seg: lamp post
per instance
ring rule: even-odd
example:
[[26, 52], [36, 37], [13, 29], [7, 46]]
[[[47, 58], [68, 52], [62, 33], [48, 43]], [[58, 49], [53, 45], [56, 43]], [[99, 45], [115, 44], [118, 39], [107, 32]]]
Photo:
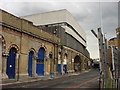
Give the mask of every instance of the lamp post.
[[54, 37], [57, 33], [57, 29], [56, 28], [53, 32], [54, 36], [53, 35], [54, 44], [54, 74], [56, 77], [56, 48], [55, 50], [56, 46], [55, 39], [54, 38], [56, 37]]
[[64, 54], [64, 48], [62, 44], [61, 47], [61, 74], [63, 75], [64, 74], [63, 67], [63, 60], [64, 56], [63, 58]]
[[104, 55], [104, 48], [103, 39], [103, 35], [101, 31], [101, 28], [98, 28], [98, 34], [96, 34], [94, 30], [91, 30], [91, 31], [98, 40], [99, 46], [99, 50], [100, 60], [99, 58], [100, 62], [100, 87], [103, 88], [104, 86], [104, 76], [103, 78], [104, 72], [104, 58], [105, 60]]

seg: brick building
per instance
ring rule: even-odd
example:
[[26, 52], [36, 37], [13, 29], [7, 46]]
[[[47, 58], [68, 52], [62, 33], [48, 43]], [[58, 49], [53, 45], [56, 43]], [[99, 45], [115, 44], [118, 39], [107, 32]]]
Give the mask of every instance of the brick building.
[[[2, 44], [2, 45], [0, 48], [2, 48], [2, 61], [0, 61], [1, 67], [0, 66], [0, 71], [2, 75], [2, 79], [18, 79], [35, 77], [53, 74], [56, 74], [62, 71], [60, 70], [61, 66], [59, 64], [63, 63], [64, 66], [63, 67], [67, 69], [63, 71], [66, 72], [74, 72], [75, 70], [75, 63], [80, 64], [76, 67], [78, 68], [80, 65], [80, 70], [88, 70], [89, 53], [86, 48], [86, 40], [84, 43], [84, 40], [80, 39], [79, 44], [77, 39], [76, 41], [75, 38], [72, 38], [73, 36], [70, 37], [69, 35], [66, 37], [73, 39], [74, 43], [77, 43], [74, 45], [79, 45], [80, 47], [75, 48], [77, 46], [72, 47], [68, 46], [71, 43], [65, 44], [63, 40], [60, 36], [57, 36], [61, 34], [47, 32], [47, 31], [43, 29], [47, 29], [39, 26], [35, 25], [33, 21], [29, 21], [25, 19], [17, 17], [5, 11], [1, 10], [0, 11], [2, 19], [0, 21], [0, 40]], [[65, 30], [65, 29], [61, 27], [56, 27], [59, 28], [61, 30]], [[53, 32], [56, 30], [52, 25], [52, 28]], [[62, 52], [61, 48], [62, 46], [64, 47], [63, 50], [65, 52]], [[63, 54], [63, 60], [61, 60], [61, 55]], [[43, 20], [43, 18], [40, 18], [40, 20]], [[64, 33], [65, 37], [67, 34]], [[70, 40], [68, 39], [64, 38], [67, 40]], [[79, 48], [80, 48], [82, 49], [80, 50]]]

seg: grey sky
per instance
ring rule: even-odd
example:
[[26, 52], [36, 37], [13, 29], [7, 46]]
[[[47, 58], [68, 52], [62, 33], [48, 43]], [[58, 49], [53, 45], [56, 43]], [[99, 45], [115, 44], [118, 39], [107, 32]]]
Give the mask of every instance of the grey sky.
[[[115, 36], [116, 35], [115, 30], [116, 29], [118, 25], [117, 26], [118, 20], [118, 7], [117, 2], [101, 2], [103, 3], [95, 2], [81, 2], [76, 0], [68, 1], [62, 0], [64, 1], [59, 0], [62, 2], [52, 0], [51, 2], [46, 0], [44, 2], [41, 0], [38, 2], [30, 1], [30, 0], [26, 2], [22, 2], [22, 0], [19, 1], [21, 2], [15, 2], [18, 0], [12, 0], [12, 3], [11, 0], [1, 0], [0, 7], [0, 8], [5, 10], [17, 16], [21, 16], [33, 14], [38, 13], [48, 12], [51, 11], [63, 9], [67, 9], [74, 17], [78, 22], [82, 28], [83, 28], [87, 35], [87, 43], [88, 47], [87, 47], [90, 53], [91, 58], [97, 58], [98, 56], [98, 47], [97, 40], [94, 36], [90, 31], [91, 29], [95, 29], [93, 30], [97, 31], [97, 28], [102, 26], [104, 27], [102, 27], [104, 31], [102, 32], [106, 33], [107, 40]], [[101, 15], [102, 13], [102, 21], [101, 19], [100, 13]], [[98, 1], [100, 1], [99, 0], [95, 0]], [[114, 0], [109, 0], [112, 1]], [[101, 0], [102, 1], [104, 0]], [[101, 23], [102, 22], [102, 25]]]

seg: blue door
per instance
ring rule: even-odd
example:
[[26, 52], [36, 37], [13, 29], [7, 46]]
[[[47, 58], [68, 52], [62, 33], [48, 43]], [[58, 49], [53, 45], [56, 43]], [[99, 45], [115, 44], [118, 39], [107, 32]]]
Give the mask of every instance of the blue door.
[[14, 48], [12, 48], [9, 53], [8, 58], [7, 56], [7, 61], [6, 74], [7, 74], [9, 79], [14, 79], [15, 77], [15, 67], [16, 53], [16, 49]]
[[38, 58], [36, 66], [36, 73], [39, 75], [44, 75], [44, 55], [45, 51], [44, 48], [40, 48], [38, 52]]
[[37, 64], [36, 67], [37, 67], [36, 70], [37, 75], [42, 76], [44, 75], [44, 64]]
[[61, 73], [61, 64], [58, 64], [58, 73]]
[[64, 73], [67, 73], [67, 65], [64, 65], [63, 68]]
[[32, 76], [32, 65], [34, 53], [31, 51], [30, 53], [29, 51], [28, 62], [28, 74], [31, 78]]

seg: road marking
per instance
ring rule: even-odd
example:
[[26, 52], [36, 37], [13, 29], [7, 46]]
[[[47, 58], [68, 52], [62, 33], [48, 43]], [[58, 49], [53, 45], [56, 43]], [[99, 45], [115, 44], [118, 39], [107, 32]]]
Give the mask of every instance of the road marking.
[[81, 83], [73, 86], [67, 88], [76, 88], [88, 83], [97, 79], [98, 79], [98, 76], [92, 79]]

